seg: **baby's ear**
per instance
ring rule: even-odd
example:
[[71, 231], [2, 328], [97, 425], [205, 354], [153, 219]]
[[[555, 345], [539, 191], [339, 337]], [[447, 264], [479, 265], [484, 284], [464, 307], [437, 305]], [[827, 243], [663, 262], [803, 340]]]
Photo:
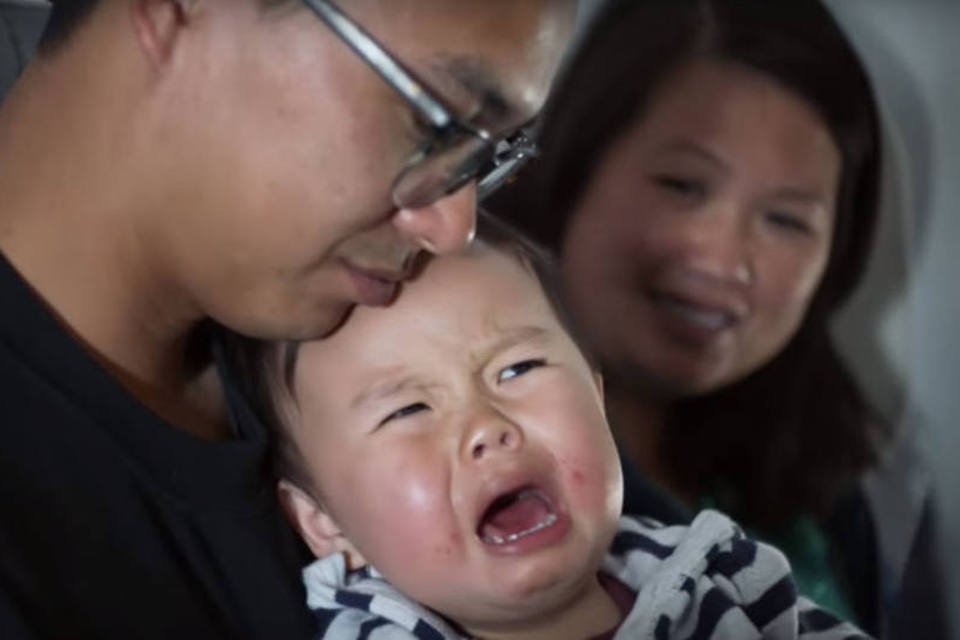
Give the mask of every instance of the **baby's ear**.
[[353, 570], [359, 569], [367, 564], [366, 560], [345, 536], [338, 525], [321, 504], [305, 491], [286, 480], [281, 480], [278, 485], [278, 499], [288, 518], [316, 557], [320, 558], [340, 551], [346, 555], [348, 569]]

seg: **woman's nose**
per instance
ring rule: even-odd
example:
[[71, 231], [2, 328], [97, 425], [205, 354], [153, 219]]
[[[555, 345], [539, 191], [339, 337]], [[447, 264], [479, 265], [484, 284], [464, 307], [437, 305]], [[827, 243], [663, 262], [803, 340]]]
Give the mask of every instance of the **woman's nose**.
[[753, 245], [749, 221], [737, 212], [734, 204], [726, 204], [693, 219], [688, 226], [688, 243], [690, 266], [695, 270], [716, 280], [744, 286], [750, 284], [755, 276]]

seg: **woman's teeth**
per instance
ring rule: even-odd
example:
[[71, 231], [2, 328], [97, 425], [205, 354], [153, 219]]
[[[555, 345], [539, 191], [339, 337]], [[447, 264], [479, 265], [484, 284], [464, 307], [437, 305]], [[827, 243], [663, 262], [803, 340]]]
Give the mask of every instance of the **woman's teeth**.
[[733, 319], [730, 314], [720, 311], [711, 311], [676, 300], [661, 297], [660, 303], [669, 311], [687, 323], [709, 331], [717, 331], [725, 328], [733, 324]]

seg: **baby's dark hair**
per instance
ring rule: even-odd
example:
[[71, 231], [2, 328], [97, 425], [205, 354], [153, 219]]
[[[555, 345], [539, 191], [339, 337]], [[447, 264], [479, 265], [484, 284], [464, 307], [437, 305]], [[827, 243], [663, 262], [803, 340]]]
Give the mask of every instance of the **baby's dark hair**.
[[[295, 402], [293, 382], [300, 342], [266, 341], [247, 338], [231, 333], [224, 340], [226, 364], [234, 381], [257, 415], [267, 427], [272, 439], [272, 458], [275, 475], [307, 491], [313, 487], [305, 459], [291, 436], [288, 418], [281, 409], [281, 399], [289, 399]], [[596, 360], [585, 347], [587, 343], [562, 302], [559, 275], [552, 255], [504, 221], [481, 211], [478, 220], [476, 240], [480, 243], [514, 258], [538, 281], [556, 317], [592, 367], [597, 368]], [[426, 257], [424, 263], [434, 258]]]

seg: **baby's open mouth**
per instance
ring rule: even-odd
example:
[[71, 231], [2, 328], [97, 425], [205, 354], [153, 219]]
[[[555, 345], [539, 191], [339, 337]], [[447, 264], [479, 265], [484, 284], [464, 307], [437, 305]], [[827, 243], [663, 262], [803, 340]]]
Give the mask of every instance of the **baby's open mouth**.
[[477, 534], [484, 543], [492, 545], [503, 545], [512, 543], [552, 526], [557, 522], [557, 516], [550, 500], [541, 490], [528, 486], [503, 494], [495, 499], [484, 512], [477, 528]]

